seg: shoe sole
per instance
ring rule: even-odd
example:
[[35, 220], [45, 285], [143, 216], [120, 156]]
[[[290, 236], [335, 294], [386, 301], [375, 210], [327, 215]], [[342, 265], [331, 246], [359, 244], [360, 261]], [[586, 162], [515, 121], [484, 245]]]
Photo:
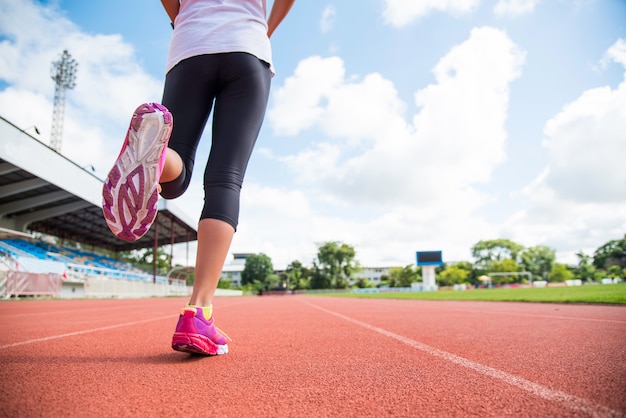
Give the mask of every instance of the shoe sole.
[[202, 334], [196, 334], [175, 332], [172, 341], [172, 349], [176, 350], [176, 351], [213, 356], [214, 355], [222, 355], [228, 353], [228, 344], [220, 345], [216, 344]]
[[148, 103], [140, 106], [135, 110], [121, 151], [103, 186], [103, 215], [110, 229], [118, 237], [127, 241], [135, 241], [145, 235], [156, 218], [158, 206], [158, 183], [162, 169], [163, 157], [172, 128], [172, 116], [165, 107], [154, 103]]

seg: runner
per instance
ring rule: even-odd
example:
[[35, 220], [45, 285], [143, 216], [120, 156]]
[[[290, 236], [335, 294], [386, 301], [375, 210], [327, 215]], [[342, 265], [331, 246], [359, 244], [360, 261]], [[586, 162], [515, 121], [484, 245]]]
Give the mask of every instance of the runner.
[[182, 309], [172, 341], [173, 350], [211, 355], [226, 354], [228, 350], [228, 337], [213, 324], [212, 301], [228, 251], [238, 224], [241, 186], [248, 163], [265, 115], [273, 70], [270, 37], [289, 12], [295, 0], [274, 0], [270, 14], [266, 20], [266, 0], [162, 0], [163, 7], [172, 21], [173, 33], [169, 50], [162, 104], [148, 103], [140, 105], [134, 113], [121, 151], [103, 186], [103, 214], [112, 232], [120, 238], [129, 241], [137, 240], [148, 231], [157, 214], [158, 193], [165, 199], [173, 199], [182, 195], [189, 186], [197, 147], [209, 116], [213, 110], [211, 151], [204, 172], [205, 199], [198, 227], [198, 244], [194, 285], [189, 304]]

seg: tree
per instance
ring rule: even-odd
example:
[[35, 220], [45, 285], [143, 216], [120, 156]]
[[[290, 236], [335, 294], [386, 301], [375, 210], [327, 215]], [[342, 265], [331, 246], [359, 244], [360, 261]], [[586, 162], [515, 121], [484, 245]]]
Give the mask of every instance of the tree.
[[[153, 266], [153, 255], [154, 251], [153, 248], [145, 248], [145, 249], [130, 251], [121, 253], [120, 258], [125, 261], [129, 262], [139, 267], [143, 270], [148, 272], [152, 272]], [[167, 274], [170, 269], [171, 263], [171, 254], [167, 253], [162, 247], [158, 247], [156, 260], [157, 272], [159, 274]]]
[[455, 284], [460, 284], [466, 282], [471, 272], [461, 266], [453, 265], [448, 267], [439, 274], [437, 280], [440, 286], [451, 286]]
[[244, 269], [241, 274], [242, 280], [242, 285], [252, 284], [257, 281], [267, 286], [267, 277], [275, 273], [274, 271], [271, 259], [266, 255], [262, 253], [258, 254], [252, 254], [246, 258]]
[[280, 279], [280, 276], [275, 274], [270, 274], [266, 276], [264, 285], [266, 290], [283, 288], [282, 286], [283, 284]]
[[367, 279], [361, 277], [356, 280], [355, 285], [356, 287], [361, 289], [366, 288], [375, 288], [376, 286], [377, 285], [373, 282]]
[[509, 259], [517, 261], [519, 253], [525, 248], [523, 246], [507, 239], [498, 239], [494, 240], [490, 240], [480, 241], [471, 248], [472, 255], [476, 261], [475, 264], [478, 268], [483, 268], [495, 261], [501, 261], [505, 259]]
[[596, 270], [595, 266], [591, 262], [591, 257], [580, 250], [576, 255], [580, 259], [576, 271], [576, 277], [581, 280], [586, 281], [594, 281], [596, 274]]
[[331, 277], [324, 273], [323, 269], [314, 260], [313, 265], [313, 272], [309, 281], [310, 289], [327, 289], [331, 288]]
[[608, 270], [607, 272], [609, 276], [610, 277], [616, 279], [623, 279], [626, 272], [626, 269], [623, 270], [619, 265], [611, 265]]
[[626, 268], [626, 234], [622, 240], [611, 240], [597, 249], [594, 254], [593, 261], [593, 265], [598, 269], [609, 269], [610, 266], [617, 265], [622, 268]]
[[531, 273], [535, 279], [541, 280], [547, 278], [552, 269], [552, 267], [556, 259], [555, 251], [547, 246], [536, 246], [527, 248], [521, 251], [520, 256], [520, 263], [523, 270]]
[[286, 269], [287, 277], [287, 285], [288, 289], [304, 289], [309, 288], [309, 280], [311, 276], [311, 270], [303, 266], [301, 262], [297, 260], [290, 262]]
[[398, 267], [390, 268], [388, 278], [390, 287], [410, 287], [412, 282], [415, 282], [419, 280], [419, 276], [417, 271], [412, 265], [408, 265], [402, 268]]
[[574, 277], [574, 273], [570, 271], [567, 265], [559, 263], [554, 263], [552, 269], [549, 274], [549, 282], [564, 282], [568, 280], [572, 280]]
[[355, 249], [351, 246], [340, 242], [333, 241], [325, 243], [318, 248], [317, 261], [314, 265], [318, 269], [317, 273], [324, 277], [325, 280], [319, 280], [319, 285], [323, 282], [328, 282], [332, 288], [347, 288], [349, 283], [353, 276], [353, 274], [359, 270], [359, 266], [355, 259], [356, 253]]

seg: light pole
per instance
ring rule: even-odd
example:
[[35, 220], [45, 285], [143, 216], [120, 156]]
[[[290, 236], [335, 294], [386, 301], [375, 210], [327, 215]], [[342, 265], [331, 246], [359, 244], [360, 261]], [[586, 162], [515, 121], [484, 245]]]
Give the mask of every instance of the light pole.
[[64, 50], [60, 58], [52, 63], [51, 72], [51, 77], [55, 84], [55, 88], [50, 146], [59, 153], [61, 148], [63, 125], [65, 104], [65, 94], [67, 89], [73, 89], [75, 86], [77, 63], [70, 55], [67, 50]]

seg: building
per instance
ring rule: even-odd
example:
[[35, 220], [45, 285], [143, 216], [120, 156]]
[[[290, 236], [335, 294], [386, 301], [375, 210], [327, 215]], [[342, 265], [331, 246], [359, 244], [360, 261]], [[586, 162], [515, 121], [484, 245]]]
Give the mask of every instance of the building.
[[356, 274], [357, 279], [363, 278], [373, 283], [378, 287], [383, 279], [383, 276], [389, 276], [390, 269], [394, 267], [363, 267], [361, 271]]
[[242, 273], [245, 267], [245, 262], [247, 258], [252, 253], [233, 253], [233, 260], [229, 263], [225, 263], [223, 267], [221, 277], [220, 275], [220, 280], [226, 280], [230, 281], [232, 286], [236, 286], [237, 287], [241, 286], [242, 278]]

